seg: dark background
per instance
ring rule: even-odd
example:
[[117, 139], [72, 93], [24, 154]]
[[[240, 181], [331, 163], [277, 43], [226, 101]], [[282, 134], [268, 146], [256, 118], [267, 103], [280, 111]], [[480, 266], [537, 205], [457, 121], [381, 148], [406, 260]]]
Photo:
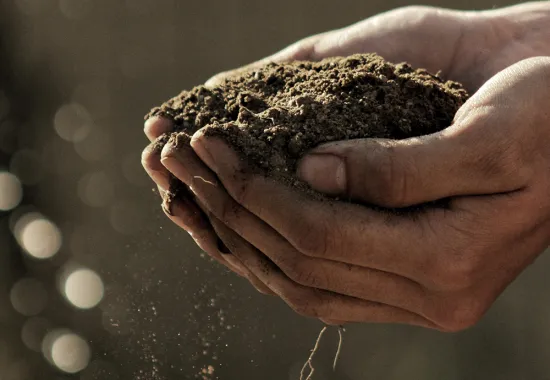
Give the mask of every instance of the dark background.
[[[409, 4], [404, 1], [325, 0], [229, 1], [124, 0], [0, 0], [0, 171], [11, 171], [23, 183], [23, 200], [16, 209], [0, 213], [0, 379], [121, 379], [296, 379], [322, 325], [294, 314], [280, 300], [259, 295], [247, 284], [203, 256], [185, 233], [171, 224], [160, 211], [160, 201], [140, 165], [140, 153], [147, 142], [142, 132], [143, 115], [151, 108], [184, 89], [201, 83], [214, 73], [263, 57], [302, 37], [346, 25], [388, 9]], [[336, 374], [330, 369], [337, 341], [336, 330], [329, 330], [317, 358], [315, 379], [453, 380], [458, 379], [550, 379], [550, 309], [547, 291], [550, 281], [546, 273], [550, 258], [544, 255], [509, 288], [478, 326], [460, 334], [444, 334], [411, 327], [376, 325], [349, 325], [345, 334], [342, 354]], [[79, 310], [63, 295], [68, 274], [86, 267], [100, 276], [104, 291], [102, 302], [88, 310]], [[39, 230], [24, 242], [16, 223], [35, 211], [56, 225], [62, 237], [61, 249], [51, 258], [42, 261], [24, 252], [14, 237], [22, 244], [50, 244], [55, 237], [51, 229]], [[464, 9], [481, 9], [507, 5], [513, 2], [475, 0], [424, 3]], [[92, 354], [88, 360], [82, 340], [53, 349], [52, 342], [64, 332], [81, 336], [88, 344]], [[88, 367], [72, 376], [56, 369], [64, 361], [67, 368]], [[102, 290], [83, 281], [83, 293]], [[201, 375], [201, 369], [212, 366], [213, 374]], [[20, 286], [23, 278], [33, 286]]]

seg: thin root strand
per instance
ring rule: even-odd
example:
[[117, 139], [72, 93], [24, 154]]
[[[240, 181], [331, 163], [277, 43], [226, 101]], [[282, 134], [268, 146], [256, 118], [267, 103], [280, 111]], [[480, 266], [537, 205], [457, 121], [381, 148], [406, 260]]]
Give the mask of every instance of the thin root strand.
[[336, 371], [336, 368], [338, 360], [340, 355], [343, 342], [343, 332], [345, 332], [345, 330], [343, 326], [339, 326], [338, 329], [339, 341], [338, 345], [333, 364], [333, 371]]
[[217, 184], [211, 181], [206, 180], [206, 179], [201, 176], [194, 176], [193, 178], [202, 180], [202, 181], [215, 187], [217, 187]]
[[[315, 344], [307, 360], [304, 364], [301, 370], [300, 375], [300, 380], [311, 380], [315, 370], [312, 363], [313, 359], [319, 348], [320, 343], [323, 336], [327, 329], [326, 325], [320, 332], [318, 336]], [[345, 330], [343, 326], [339, 326], [338, 329], [339, 341], [333, 364], [333, 371], [335, 371], [340, 356], [343, 343], [343, 333]], [[309, 373], [305, 376], [308, 369], [309, 369]]]
[[[300, 373], [300, 380], [309, 380], [311, 379], [313, 375], [315, 370], [312, 364], [312, 360], [315, 354], [318, 350], [321, 339], [323, 335], [327, 329], [326, 325], [320, 332], [317, 339], [314, 347], [311, 351], [309, 358], [303, 366]], [[306, 372], [306, 368], [308, 368], [308, 366], [310, 371], [308, 375], [304, 378]]]

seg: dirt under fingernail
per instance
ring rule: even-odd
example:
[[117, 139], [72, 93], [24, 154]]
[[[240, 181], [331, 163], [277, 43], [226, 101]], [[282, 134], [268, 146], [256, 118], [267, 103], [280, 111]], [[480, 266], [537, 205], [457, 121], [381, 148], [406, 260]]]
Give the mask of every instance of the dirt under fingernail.
[[[173, 134], [158, 139], [159, 148], [169, 140], [180, 146], [189, 144], [191, 135], [203, 128], [206, 136], [216, 136], [222, 138], [238, 152], [250, 169], [302, 190], [318, 199], [327, 199], [325, 195], [316, 192], [295, 176], [297, 162], [311, 149], [325, 142], [365, 138], [380, 138], [401, 139], [435, 133], [451, 125], [456, 112], [468, 98], [468, 94], [461, 84], [443, 79], [422, 69], [414, 69], [406, 63], [392, 64], [375, 54], [361, 54], [345, 58], [337, 57], [315, 62], [270, 63], [253, 71], [229, 78], [214, 89], [200, 86], [182, 93], [149, 113], [147, 117], [162, 116], [173, 120], [175, 126]], [[174, 180], [170, 191], [176, 194], [183, 183]]]

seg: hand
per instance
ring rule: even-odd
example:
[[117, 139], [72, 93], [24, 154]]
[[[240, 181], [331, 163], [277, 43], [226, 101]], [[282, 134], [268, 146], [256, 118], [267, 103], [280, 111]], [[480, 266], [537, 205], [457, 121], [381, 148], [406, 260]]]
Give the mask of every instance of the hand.
[[[367, 262], [360, 262], [358, 266], [350, 266], [348, 260], [341, 258], [325, 260], [321, 261], [317, 260], [314, 262], [308, 259], [306, 264], [300, 259], [304, 257], [302, 250], [298, 249], [298, 253], [302, 252], [300, 256], [297, 253], [291, 254], [292, 250], [288, 251], [284, 251], [287, 256], [282, 263], [280, 257], [277, 261], [271, 256], [269, 251], [274, 249], [269, 247], [259, 246], [245, 236], [246, 240], [253, 244], [252, 246], [242, 238], [241, 228], [228, 222], [225, 217], [220, 218], [226, 223], [221, 223], [214, 212], [211, 203], [217, 198], [211, 194], [207, 197], [210, 203], [204, 202], [203, 208], [209, 212], [212, 224], [216, 231], [229, 246], [230, 251], [234, 253], [241, 265], [244, 262], [248, 270], [255, 273], [256, 277], [261, 279], [299, 311], [308, 315], [313, 314], [317, 315], [323, 319], [339, 323], [343, 321], [367, 321], [400, 322], [417, 324], [447, 330], [460, 329], [476, 320], [499, 291], [494, 291], [490, 297], [486, 293], [484, 302], [480, 302], [476, 295], [472, 296], [473, 301], [468, 303], [466, 298], [454, 297], [447, 297], [450, 295], [441, 290], [439, 292], [439, 298], [429, 294], [427, 289], [437, 289], [438, 282], [436, 278], [426, 275], [424, 283], [420, 282], [418, 278], [405, 275], [410, 271], [418, 270], [418, 262], [416, 268], [411, 261], [409, 257], [401, 257], [396, 247], [393, 247], [395, 252], [395, 261], [398, 261], [401, 269], [397, 270], [385, 269], [380, 263], [381, 269]], [[329, 55], [335, 54], [336, 49], [340, 49], [339, 56], [345, 53], [344, 48], [348, 45], [340, 42], [347, 41], [352, 46], [358, 46], [358, 42], [369, 41], [373, 44], [376, 44], [389, 50], [387, 54], [378, 49], [378, 52], [387, 57], [395, 61], [402, 60], [407, 60], [418, 66], [424, 66], [434, 70], [434, 66], [443, 67], [444, 57], [451, 57], [459, 54], [455, 50], [452, 54], [441, 52], [436, 56], [430, 56], [421, 51], [422, 46], [428, 45], [419, 46], [417, 50], [401, 47], [404, 52], [400, 59], [392, 58], [390, 53], [393, 51], [398, 52], [400, 48], [395, 41], [403, 40], [396, 37], [396, 34], [402, 33], [410, 35], [416, 31], [420, 36], [429, 32], [430, 25], [435, 26], [439, 29], [438, 33], [432, 34], [438, 38], [443, 34], [449, 38], [457, 35], [450, 32], [453, 31], [460, 31], [464, 27], [456, 27], [457, 24], [464, 23], [468, 24], [468, 30], [482, 30], [487, 23], [480, 14], [470, 13], [466, 15], [462, 13], [421, 8], [408, 8], [405, 10], [399, 10], [368, 20], [362, 24], [350, 28], [346, 30], [339, 31], [326, 34], [321, 37], [315, 37], [298, 44], [282, 53], [278, 55], [279, 59], [294, 59], [299, 58], [304, 59], [321, 58], [320, 52], [325, 51]], [[361, 182], [361, 176], [352, 174], [356, 171], [359, 173], [368, 171], [369, 164], [362, 168], [356, 165], [351, 165], [352, 160], [346, 160], [351, 164], [348, 165], [348, 178], [354, 178], [358, 180], [350, 182], [350, 188], [342, 189], [326, 183], [315, 183], [315, 176], [311, 176], [311, 170], [308, 177], [308, 170], [302, 170], [301, 174], [315, 186], [319, 189], [333, 193], [344, 191], [351, 195], [358, 200], [362, 200], [362, 193], [365, 200], [384, 205], [401, 205], [406, 203], [407, 198], [395, 200], [397, 198], [383, 194], [392, 194], [384, 192], [384, 178], [388, 179], [386, 173], [383, 169], [389, 167], [390, 165], [379, 167], [372, 165], [369, 166], [374, 169], [370, 176], [378, 174], [381, 179], [378, 183], [378, 189], [376, 188], [375, 183], [370, 177], [369, 181], [375, 185], [364, 186]], [[530, 51], [528, 40], [514, 55], [510, 53], [511, 49], [503, 48], [499, 50], [505, 52], [501, 55], [494, 54], [492, 61], [483, 63], [480, 57], [482, 57], [487, 48], [478, 44], [472, 50], [479, 49], [479, 54], [469, 54], [477, 60], [479, 70], [475, 71], [471, 70], [465, 70], [453, 69], [457, 76], [450, 78], [471, 82], [470, 86], [474, 89], [479, 79], [491, 75], [491, 70], [496, 70], [499, 63], [504, 65], [507, 60], [511, 62], [515, 59], [520, 59], [524, 55], [529, 55]], [[427, 223], [428, 227], [433, 221], [440, 222], [436, 220], [426, 216], [431, 213], [422, 216], [424, 223], [414, 222], [410, 221], [406, 222], [399, 218], [399, 223], [410, 224], [410, 229], [407, 235], [400, 235], [400, 231], [407, 230], [407, 228], [398, 228], [396, 227], [390, 228], [384, 223], [379, 222], [380, 226], [375, 228], [373, 232], [379, 231], [373, 235], [379, 236], [373, 242], [378, 241], [376, 249], [384, 251], [391, 251], [392, 245], [398, 246], [397, 242], [393, 242], [388, 237], [393, 235], [403, 240], [403, 245], [407, 243], [407, 247], [417, 241], [418, 249], [431, 247], [426, 247], [427, 243], [422, 239], [418, 239], [418, 236], [414, 237], [414, 233], [423, 232], [425, 227], [420, 226]], [[181, 171], [187, 172], [191, 172], [211, 182], [208, 178], [215, 181], [216, 179], [211, 172], [207, 171], [203, 164], [189, 148], [179, 152], [174, 152], [171, 146], [165, 148], [164, 157], [165, 155], [164, 163], [174, 174], [178, 174], [182, 180], [184, 176]], [[220, 183], [215, 187], [207, 182], [199, 181], [194, 178], [187, 177], [187, 183], [192, 185], [201, 200], [201, 191], [199, 190], [203, 186], [209, 185], [208, 189], [219, 191], [218, 199], [225, 199], [222, 204], [234, 202], [227, 195]], [[157, 180], [158, 183], [162, 183], [161, 177], [165, 178], [165, 172], [162, 172], [162, 168], [158, 160], [158, 155], [146, 153], [144, 161], [149, 170]], [[378, 149], [371, 152], [380, 152], [380, 155], [371, 154], [367, 159], [374, 162], [381, 157], [392, 157], [381, 153], [399, 150], [389, 142], [384, 142], [371, 140], [370, 142], [362, 142], [358, 143], [377, 144]], [[430, 160], [434, 160], [430, 155], [426, 155], [430, 150], [423, 151], [420, 147], [429, 142], [421, 139], [417, 145], [412, 144], [408, 152], [420, 161], [424, 160], [424, 164], [429, 166]], [[157, 135], [161, 131], [166, 131], [169, 127], [168, 122], [156, 120], [149, 122], [146, 131], [153, 137]], [[357, 34], [361, 30], [368, 30], [372, 33], [376, 24], [385, 26], [384, 32], [377, 35], [377, 39], [385, 36], [389, 39], [385, 41], [372, 38], [372, 34], [366, 33], [362, 40], [349, 37]], [[437, 191], [430, 188], [429, 183], [420, 188], [428, 191], [425, 193], [419, 192], [407, 201], [415, 201], [430, 200], [426, 198], [425, 194], [432, 196], [438, 194]], [[320, 284], [316, 286], [310, 282], [318, 282], [317, 277], [319, 274], [319, 262], [322, 263], [322, 272], [327, 274], [326, 281], [330, 281], [335, 285], [329, 286]], [[412, 30], [401, 32], [401, 28], [392, 28], [391, 25], [399, 25], [399, 17], [403, 18], [400, 23], [407, 18], [412, 15], [418, 16], [412, 21], [406, 22]], [[489, 12], [492, 19], [500, 19], [511, 22], [507, 15], [515, 13], [508, 10]], [[287, 214], [288, 218], [288, 228], [294, 228], [296, 232], [302, 232], [309, 225], [304, 221], [301, 229], [297, 229], [291, 220], [296, 220], [300, 215], [291, 216]], [[339, 214], [348, 207], [358, 207], [350, 205], [339, 204], [330, 206], [334, 215]], [[329, 153], [336, 154], [338, 149], [343, 149], [351, 152], [360, 151], [349, 145], [332, 146], [334, 150]], [[532, 13], [531, 10], [537, 6], [533, 5], [526, 5], [523, 12], [523, 18], [533, 14], [538, 17], [541, 13]], [[450, 246], [450, 242], [440, 241], [433, 237], [441, 245], [440, 249], [445, 250], [448, 248], [451, 252], [455, 252], [458, 248]], [[278, 231], [276, 226], [274, 226], [262, 216], [256, 215], [256, 219], [260, 219], [260, 225], [269, 225]], [[261, 206], [262, 210], [281, 207], [281, 204], [275, 202], [272, 204], [265, 204]], [[536, 32], [531, 40], [533, 44], [533, 51], [535, 51], [534, 47], [538, 46], [540, 36]], [[375, 215], [368, 218], [386, 219], [390, 217], [378, 215], [370, 210], [361, 210]], [[338, 232], [342, 234], [353, 236], [354, 228], [343, 231], [343, 228], [339, 228]], [[205, 140], [198, 135], [195, 139], [194, 146], [200, 152], [200, 141]], [[437, 153], [443, 148], [431, 144], [431, 155]], [[353, 240], [351, 237], [345, 243], [340, 241], [342, 247], [350, 246], [353, 247]], [[360, 281], [366, 282], [366, 278], [371, 279], [370, 281], [379, 285], [369, 287]], [[171, 158], [178, 157], [186, 164], [184, 166], [178, 165], [176, 161]], [[449, 287], [453, 288], [454, 281], [450, 277], [445, 281]], [[496, 42], [499, 47], [504, 46], [503, 41], [494, 38], [490, 41]], [[457, 67], [468, 67], [467, 60], [463, 59], [460, 65], [454, 65]], [[210, 248], [209, 252], [214, 255], [218, 252], [213, 248], [216, 244], [210, 244]], [[284, 189], [280, 189], [279, 194], [279, 198], [286, 199]], [[263, 255], [258, 255], [257, 248], [271, 259], [271, 261], [267, 260]], [[439, 210], [432, 212], [446, 215], [451, 212]], [[291, 248], [296, 249], [295, 244], [292, 240], [287, 238]], [[465, 186], [458, 176], [455, 182], [450, 183], [457, 183], [461, 186]], [[308, 234], [314, 242], [321, 240], [318, 236], [313, 236]], [[253, 264], [260, 262], [263, 270], [258, 271], [258, 267]], [[438, 17], [443, 17], [445, 22], [437, 24]], [[188, 223], [183, 227], [189, 230], [194, 230]], [[468, 41], [467, 34], [463, 34], [461, 40]], [[210, 228], [210, 238], [215, 240], [215, 236]], [[343, 291], [339, 290], [344, 286], [353, 290]], [[160, 170], [156, 174], [150, 168], [155, 167]], [[463, 111], [462, 114], [467, 120], [468, 111]], [[330, 49], [330, 40], [333, 43], [341, 43], [333, 45], [334, 49]], [[365, 51], [377, 49], [369, 49], [367, 42], [364, 47]], [[414, 59], [424, 59], [425, 64], [422, 64]], [[476, 108], [474, 101], [469, 103], [471, 108]], [[453, 160], [460, 163], [460, 158], [453, 156]], [[459, 205], [460, 197], [452, 201]], [[460, 307], [455, 305], [458, 301], [456, 300], [462, 300]], [[233, 204], [232, 208], [238, 209], [239, 204]], [[320, 232], [317, 229], [312, 229], [312, 234]], [[173, 217], [182, 220], [186, 218], [180, 215], [179, 217]], [[396, 173], [392, 173], [392, 178], [398, 178]], [[308, 277], [309, 281], [301, 280], [304, 276]], [[216, 152], [216, 157], [223, 156], [223, 154]], [[466, 186], [463, 190], [467, 195], [468, 187]], [[345, 151], [340, 157], [347, 158]], [[303, 168], [307, 166], [307, 158], [304, 162]], [[390, 279], [391, 287], [387, 282], [388, 275]], [[302, 283], [308, 286], [298, 286], [297, 283]], [[325, 292], [317, 289], [325, 289], [332, 292]], [[389, 42], [390, 40], [395, 42], [393, 47]], [[442, 46], [450, 46], [454, 44], [447, 43]], [[470, 277], [467, 275], [465, 281], [469, 281]], [[293, 197], [299, 197], [299, 194], [293, 194]], [[478, 240], [474, 245], [482, 244]], [[316, 213], [321, 213], [322, 206]], [[506, 281], [503, 281], [502, 287], [506, 285]], [[248, 209], [249, 205], [242, 203]], [[420, 48], [420, 54], [414, 53], [418, 51]], [[432, 284], [424, 284], [426, 282], [432, 282]], [[415, 188], [413, 185], [406, 188]], [[284, 270], [279, 272], [278, 267]], [[402, 157], [408, 157], [404, 153]], [[290, 202], [288, 208], [292, 208]], [[368, 227], [372, 231], [372, 225]], [[367, 255], [364, 259], [366, 259], [371, 255]], [[332, 268], [335, 264], [338, 268]], [[521, 270], [521, 264], [517, 269]], [[471, 228], [476, 228], [480, 226], [474, 226]], [[469, 110], [466, 107], [462, 110]], [[402, 289], [409, 289], [407, 292]], [[474, 302], [476, 305], [469, 305]], [[495, 30], [493, 26], [490, 30]], [[509, 45], [513, 45], [513, 40]], [[462, 59], [466, 56], [462, 54]], [[430, 68], [430, 64], [435, 65]], [[440, 160], [439, 156], [435, 160]], [[417, 164], [413, 162], [411, 166]], [[377, 198], [377, 194], [382, 196]], [[305, 249], [307, 254], [309, 249]], [[231, 258], [235, 261], [235, 256]], [[396, 297], [397, 293], [402, 293]], [[442, 301], [446, 305], [441, 305]], [[416, 302], [416, 306], [411, 304]], [[455, 22], [451, 23], [452, 18]], [[349, 53], [354, 52], [350, 49]], [[444, 148], [443, 153], [447, 152]], [[226, 186], [225, 181], [222, 185]], [[384, 239], [380, 240], [381, 235]], [[305, 257], [311, 258], [306, 254]], [[356, 290], [351, 289], [355, 286]], [[423, 294], [427, 297], [422, 298]], [[403, 171], [399, 173], [404, 173], [407, 171]], [[277, 235], [277, 232], [271, 234]], [[511, 276], [510, 280], [515, 277]], [[480, 38], [479, 34], [476, 38]], [[222, 211], [221, 215], [225, 215]], [[441, 258], [441, 262], [445, 261]], [[358, 264], [354, 262], [350, 264]], [[439, 272], [442, 274], [447, 272]], [[433, 63], [439, 60], [438, 63]], [[347, 34], [349, 38], [346, 39]], [[433, 286], [430, 288], [426, 286]], [[288, 195], [290, 201], [290, 195]]]
[[[193, 137], [192, 146], [200, 160], [189, 150], [164, 150], [162, 162], [175, 175], [189, 186], [206, 209], [215, 230], [233, 253], [251, 272], [299, 313], [334, 321], [359, 322], [367, 321], [407, 323], [449, 331], [461, 330], [474, 324], [503, 290], [550, 242], [550, 151], [550, 114], [542, 106], [550, 96], [550, 58], [533, 58], [521, 62], [500, 73], [483, 86], [457, 114], [454, 124], [443, 132], [425, 137], [398, 141], [360, 140], [328, 144], [317, 149], [302, 162], [300, 173], [306, 176], [324, 158], [342, 162], [348, 180], [330, 190], [333, 194], [350, 195], [358, 202], [397, 207], [412, 205], [431, 200], [449, 198], [449, 208], [429, 208], [413, 215], [377, 211], [359, 204], [317, 201], [272, 180], [252, 173], [228, 146], [218, 139], [205, 137], [200, 131]], [[315, 187], [324, 178], [312, 176], [309, 182]], [[324, 176], [337, 175], [325, 169]]]
[[519, 61], [530, 57], [550, 54], [550, 1], [520, 4], [512, 7], [480, 12], [467, 12], [420, 6], [412, 6], [398, 9], [375, 16], [348, 27], [306, 38], [273, 55], [241, 68], [219, 74], [207, 81], [206, 85], [215, 86], [227, 78], [270, 62], [297, 60], [310, 60], [314, 61], [333, 56], [346, 56], [357, 53], [377, 52], [392, 63], [407, 61], [414, 67], [423, 67], [434, 73], [441, 71], [444, 78], [462, 82], [472, 93], [496, 73]]
[[[197, 200], [188, 196], [175, 199], [172, 203], [170, 211], [165, 208], [164, 201], [167, 192], [170, 186], [168, 171], [160, 162], [160, 153], [156, 148], [154, 142], [172, 129], [172, 124], [169, 120], [160, 118], [153, 118], [146, 121], [145, 126], [145, 133], [152, 143], [143, 151], [142, 160], [144, 168], [157, 185], [159, 193], [163, 201], [162, 208], [166, 215], [177, 225], [187, 231], [201, 249], [206, 252], [215, 260], [241, 276], [247, 278], [260, 293], [268, 295], [275, 294], [265, 285], [233, 255], [215, 233], [210, 222], [203, 212], [204, 208]], [[188, 152], [195, 157], [194, 153]]]

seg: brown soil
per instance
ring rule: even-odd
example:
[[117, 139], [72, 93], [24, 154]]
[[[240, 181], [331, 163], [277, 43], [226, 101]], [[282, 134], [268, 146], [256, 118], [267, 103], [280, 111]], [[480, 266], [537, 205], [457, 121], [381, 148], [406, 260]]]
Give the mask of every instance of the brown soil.
[[[259, 69], [227, 80], [218, 87], [210, 89], [202, 86], [186, 91], [151, 111], [146, 117], [160, 115], [172, 119], [175, 124], [174, 132], [157, 140], [159, 150], [171, 137], [179, 144], [188, 144], [191, 135], [199, 129], [206, 128], [207, 134], [221, 137], [234, 147], [251, 168], [295, 186], [308, 188], [294, 177], [297, 161], [310, 149], [324, 142], [363, 138], [384, 138], [401, 139], [434, 133], [450, 126], [457, 109], [468, 99], [468, 94], [460, 84], [442, 79], [421, 69], [416, 70], [406, 63], [390, 64], [374, 53], [326, 59], [320, 62], [294, 62], [282, 64], [269, 64]], [[171, 189], [174, 197], [183, 187], [175, 180]]]

